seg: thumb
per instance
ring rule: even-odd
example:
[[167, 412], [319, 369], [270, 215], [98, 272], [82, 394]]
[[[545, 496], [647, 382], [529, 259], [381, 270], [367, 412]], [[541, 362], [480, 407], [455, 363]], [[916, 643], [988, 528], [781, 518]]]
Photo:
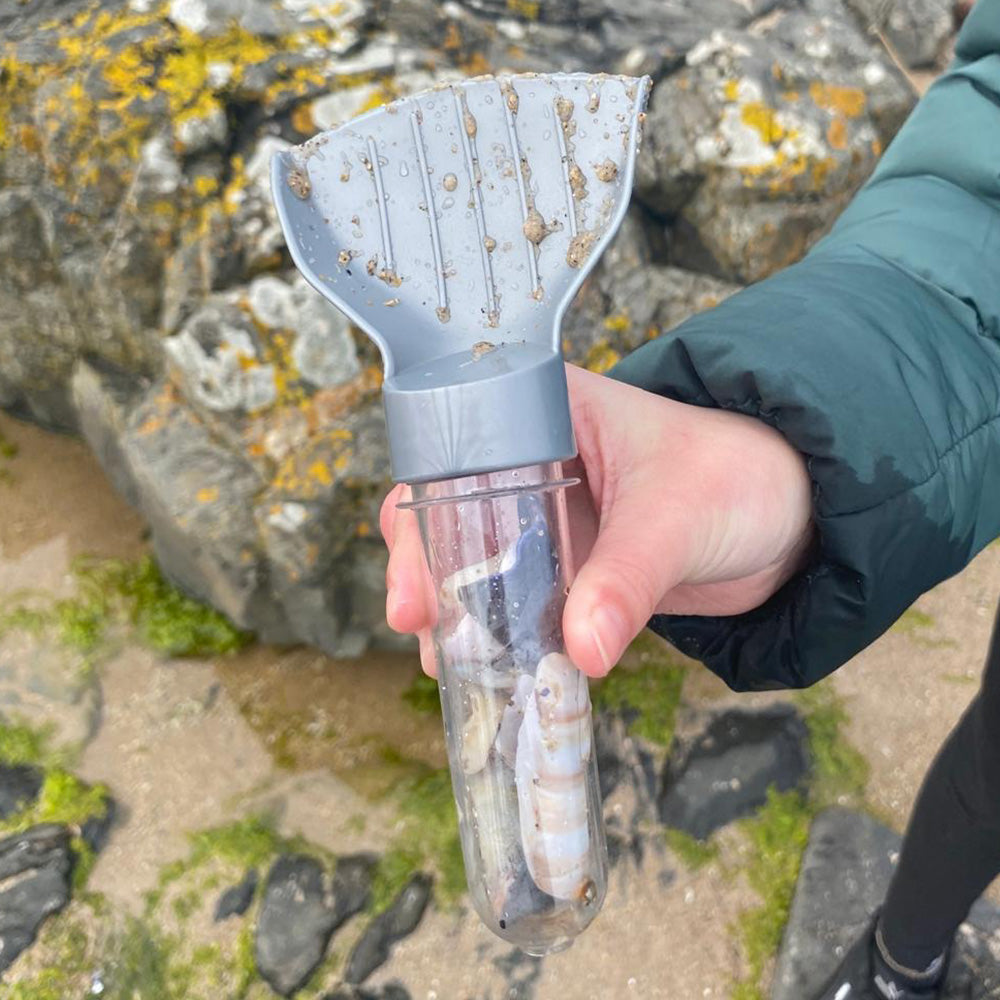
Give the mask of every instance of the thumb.
[[563, 617], [564, 636], [569, 656], [585, 674], [597, 677], [605, 675], [615, 666], [628, 644], [645, 626], [665, 594], [684, 579], [687, 553], [684, 541], [687, 530], [682, 512], [664, 500], [662, 479], [659, 483], [636, 481], [617, 485], [615, 496], [606, 507], [594, 547], [571, 587]]

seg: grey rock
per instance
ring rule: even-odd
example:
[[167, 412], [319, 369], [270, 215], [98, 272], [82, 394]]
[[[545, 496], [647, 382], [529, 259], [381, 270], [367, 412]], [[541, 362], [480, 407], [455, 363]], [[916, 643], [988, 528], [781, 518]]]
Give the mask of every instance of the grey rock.
[[[776, 969], [771, 1000], [795, 1000], [814, 995], [833, 972], [846, 949], [865, 932], [888, 887], [901, 842], [900, 836], [868, 816], [843, 809], [831, 809], [818, 816], [813, 824]], [[979, 900], [960, 930], [943, 1000], [983, 1000], [1000, 997], [1000, 909], [985, 900]]]
[[881, 49], [841, 14], [839, 20], [798, 9], [779, 13], [766, 30], [717, 29], [688, 51], [682, 68], [659, 84], [652, 96], [637, 173], [637, 192], [654, 210], [679, 219], [678, 236], [671, 248], [672, 262], [740, 282], [755, 281], [799, 257], [834, 219], [848, 197], [872, 170], [881, 149], [892, 136], [915, 101], [909, 86]]
[[214, 921], [220, 922], [232, 916], [241, 916], [247, 912], [253, 900], [258, 884], [258, 874], [256, 869], [250, 869], [239, 883], [224, 890], [220, 895], [214, 911]]
[[344, 973], [345, 982], [352, 984], [362, 983], [376, 969], [388, 960], [393, 944], [414, 931], [419, 924], [431, 896], [433, 880], [427, 875], [420, 873], [414, 875], [389, 907], [372, 921], [350, 954]]
[[684, 754], [672, 763], [665, 776], [659, 803], [660, 818], [663, 823], [699, 839], [705, 839], [716, 830], [736, 819], [750, 814], [765, 803], [769, 788], [784, 792], [802, 785], [809, 771], [808, 733], [802, 718], [792, 706], [777, 705], [757, 712], [735, 710], [726, 712], [713, 718]]
[[372, 990], [349, 986], [344, 986], [327, 995], [323, 1000], [411, 1000], [411, 994], [400, 982], [392, 981], [378, 989]]
[[70, 898], [70, 880], [73, 864], [69, 833], [64, 827], [53, 825], [42, 825], [0, 840], [0, 972], [5, 971], [34, 940], [41, 925], [48, 917], [64, 908]]
[[117, 801], [108, 795], [104, 801], [104, 806], [101, 812], [88, 816], [80, 827], [80, 837], [89, 848], [96, 853], [102, 851], [107, 844], [111, 831], [118, 816], [119, 811]]
[[329, 897], [329, 887], [321, 866], [315, 859], [299, 855], [279, 857], [271, 867], [264, 886], [254, 941], [254, 954], [258, 972], [273, 989], [282, 996], [290, 996], [304, 984], [322, 961], [326, 948], [337, 922], [337, 915]]
[[35, 801], [41, 789], [44, 778], [43, 772], [39, 768], [29, 765], [12, 765], [0, 764], [0, 821], [8, 819]]
[[52, 728], [54, 746], [85, 746], [99, 729], [102, 703], [100, 682], [93, 670], [87, 671], [85, 655], [62, 644], [55, 636], [36, 636], [12, 628], [0, 640], [0, 720], [5, 716], [18, 719], [33, 727], [48, 726]]
[[367, 906], [371, 896], [372, 881], [376, 860], [372, 854], [358, 854], [339, 858], [336, 864], [332, 881], [333, 903], [337, 927]]
[[871, 28], [882, 31], [902, 61], [910, 68], [923, 69], [934, 67], [942, 55], [948, 40], [955, 33], [954, 0], [848, 0], [849, 4]]

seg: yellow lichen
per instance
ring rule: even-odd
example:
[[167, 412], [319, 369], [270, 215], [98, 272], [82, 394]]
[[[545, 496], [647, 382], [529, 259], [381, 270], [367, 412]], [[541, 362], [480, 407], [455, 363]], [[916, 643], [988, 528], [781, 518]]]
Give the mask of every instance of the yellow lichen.
[[219, 498], [219, 491], [218, 487], [204, 487], [199, 489], [196, 496], [198, 501], [204, 503], [213, 502]]
[[330, 485], [333, 480], [330, 470], [322, 461], [315, 461], [308, 468], [308, 475], [324, 486]]
[[506, 5], [508, 12], [514, 16], [523, 18], [529, 20], [538, 20], [541, 5], [540, 0], [506, 0]]
[[729, 79], [724, 83], [723, 91], [726, 99], [733, 102], [737, 100], [739, 96], [739, 82], [735, 79]]
[[867, 99], [863, 90], [855, 87], [837, 86], [814, 81], [809, 88], [810, 97], [817, 106], [831, 112], [835, 112], [847, 118], [855, 118], [861, 115], [866, 107]]
[[778, 121], [775, 111], [761, 102], [748, 102], [741, 107], [741, 118], [744, 124], [756, 131], [766, 143], [773, 144], [780, 142], [787, 134], [785, 129]]
[[611, 315], [605, 318], [603, 324], [605, 329], [612, 332], [621, 333], [627, 332], [630, 328], [631, 324], [627, 311], [622, 312]]
[[610, 346], [609, 340], [601, 339], [594, 343], [588, 351], [583, 363], [584, 368], [597, 373], [605, 373], [622, 359], [620, 353]]

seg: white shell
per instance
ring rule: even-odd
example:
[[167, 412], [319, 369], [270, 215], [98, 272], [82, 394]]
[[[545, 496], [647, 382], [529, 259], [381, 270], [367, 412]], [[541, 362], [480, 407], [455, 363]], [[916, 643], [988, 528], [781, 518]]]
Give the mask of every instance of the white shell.
[[560, 900], [581, 898], [591, 877], [589, 869], [590, 843], [587, 801], [586, 771], [590, 753], [590, 702], [586, 678], [564, 654], [551, 652], [539, 662], [533, 689], [525, 705], [524, 715], [518, 736], [515, 770], [522, 841], [529, 872], [539, 888]]
[[504, 709], [496, 741], [497, 748], [503, 760], [511, 769], [515, 768], [518, 735], [523, 719], [526, 702], [534, 687], [535, 679], [531, 674], [522, 673], [518, 676], [513, 693]]

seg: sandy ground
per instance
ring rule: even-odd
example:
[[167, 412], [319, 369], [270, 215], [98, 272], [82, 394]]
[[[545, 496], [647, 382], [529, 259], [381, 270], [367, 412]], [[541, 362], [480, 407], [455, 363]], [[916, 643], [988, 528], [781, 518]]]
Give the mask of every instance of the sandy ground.
[[[378, 760], [387, 748], [436, 766], [444, 761], [439, 719], [414, 713], [398, 697], [416, 675], [416, 663], [407, 656], [375, 654], [356, 663], [336, 663], [312, 651], [257, 648], [219, 663], [160, 660], [139, 648], [125, 647], [100, 667], [101, 725], [82, 755], [79, 770], [86, 779], [107, 781], [122, 806], [122, 818], [94, 872], [91, 886], [134, 912], [163, 865], [184, 853], [187, 833], [263, 809], [277, 813], [285, 833], [299, 833], [333, 851], [383, 848], [392, 831], [392, 817], [366, 796], [379, 782]], [[495, 941], [475, 921], [432, 910], [419, 934], [402, 942], [375, 982], [397, 977], [408, 983], [416, 1000], [642, 998], [680, 1000], [726, 997], [740, 962], [729, 927], [753, 896], [718, 865], [688, 874], [664, 851], [649, 850], [640, 868], [626, 862], [614, 871], [605, 910], [578, 946], [539, 965]], [[965, 572], [919, 600], [919, 611], [841, 670], [834, 681], [850, 712], [848, 735], [872, 763], [870, 799], [897, 827], [903, 826], [925, 768], [974, 692], [1000, 587], [1000, 546], [982, 554]], [[80, 443], [0, 417], [0, 433], [20, 446], [20, 454], [7, 462], [15, 481], [0, 483], [0, 595], [27, 587], [64, 591], [70, 560], [81, 553], [130, 558], [143, 550], [143, 525], [106, 484], [96, 463]], [[734, 696], [705, 671], [689, 676], [680, 726], [691, 726], [704, 708], [729, 704], [759, 704], [781, 696]], [[286, 769], [274, 766], [276, 737], [288, 759]]]

